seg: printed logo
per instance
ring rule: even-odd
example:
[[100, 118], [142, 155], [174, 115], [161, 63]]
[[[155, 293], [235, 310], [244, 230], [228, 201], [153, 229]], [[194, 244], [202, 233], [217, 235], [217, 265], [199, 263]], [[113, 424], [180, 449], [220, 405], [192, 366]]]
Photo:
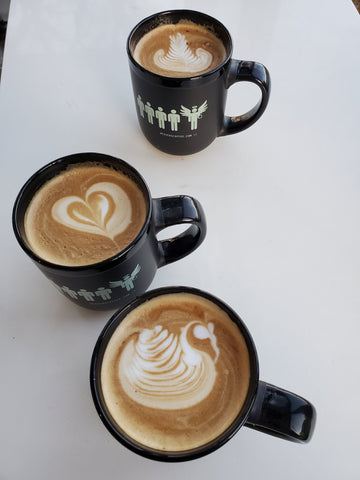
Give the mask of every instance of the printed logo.
[[181, 106], [181, 112], [180, 110], [181, 115], [187, 117], [191, 125], [191, 130], [196, 130], [198, 127], [198, 120], [202, 118], [202, 114], [207, 110], [207, 101], [205, 101], [200, 107], [194, 106], [191, 110], [183, 106]]
[[120, 286], [128, 291], [132, 290], [134, 288], [134, 284], [133, 282], [141, 269], [140, 265], [137, 265], [134, 270], [131, 274], [126, 274], [122, 279], [118, 281], [114, 281], [110, 282], [110, 286], [113, 288], [119, 287]]
[[157, 126], [161, 130], [165, 130], [168, 126], [172, 132], [177, 132], [179, 129], [179, 125], [186, 120], [190, 126], [191, 131], [197, 130], [199, 125], [199, 120], [203, 118], [203, 114], [208, 110], [208, 101], [206, 100], [199, 106], [195, 106], [187, 107], [181, 104], [180, 113], [173, 107], [169, 112], [165, 112], [162, 106], [153, 107], [149, 101], [144, 102], [142, 98], [139, 94], [137, 97], [137, 103], [140, 115], [145, 120], [151, 125]]
[[135, 288], [134, 282], [136, 279], [142, 267], [138, 264], [132, 272], [128, 274], [126, 274], [119, 280], [109, 282], [108, 286], [103, 287], [99, 287], [94, 291], [90, 291], [84, 288], [80, 288], [79, 290], [74, 290], [67, 286], [63, 285], [61, 286], [53, 282], [55, 286], [61, 293], [65, 293], [67, 295], [72, 299], [77, 300], [82, 299], [88, 302], [95, 302], [96, 300], [100, 300], [107, 301], [112, 299], [113, 290], [120, 287], [128, 292], [129, 292]]

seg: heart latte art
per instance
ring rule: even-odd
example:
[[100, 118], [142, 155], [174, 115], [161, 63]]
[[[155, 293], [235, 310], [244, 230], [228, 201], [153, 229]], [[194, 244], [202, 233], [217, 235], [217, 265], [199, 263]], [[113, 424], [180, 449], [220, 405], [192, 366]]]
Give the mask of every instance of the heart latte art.
[[32, 199], [25, 216], [25, 229], [27, 240], [31, 248], [42, 258], [56, 264], [72, 266], [86, 265], [99, 262], [114, 255], [128, 246], [140, 231], [145, 221], [147, 207], [144, 196], [135, 183], [120, 171], [94, 164], [86, 164], [83, 166], [77, 165], [63, 172], [43, 185]]
[[102, 182], [91, 186], [86, 192], [85, 199], [75, 196], [69, 196], [61, 198], [55, 202], [52, 208], [52, 215], [54, 219], [61, 224], [80, 231], [93, 234], [104, 235], [114, 240], [116, 236], [124, 231], [128, 226], [131, 221], [131, 203], [127, 195], [121, 187], [115, 184], [108, 182]]
[[167, 24], [161, 25], [148, 32], [140, 39], [135, 48], [133, 54], [135, 60], [146, 69], [154, 73], [165, 76], [176, 77], [186, 77], [201, 74], [214, 69], [224, 61], [226, 57], [225, 47], [220, 39], [206, 27], [185, 20], [175, 24]]
[[107, 409], [118, 426], [137, 442], [159, 450], [176, 451], [191, 449], [214, 439], [229, 426], [238, 414], [246, 397], [250, 378], [249, 356], [245, 341], [237, 327], [223, 310], [207, 299], [188, 293], [175, 293], [154, 297], [132, 310], [120, 323], [113, 333], [105, 350], [101, 368], [101, 386]]

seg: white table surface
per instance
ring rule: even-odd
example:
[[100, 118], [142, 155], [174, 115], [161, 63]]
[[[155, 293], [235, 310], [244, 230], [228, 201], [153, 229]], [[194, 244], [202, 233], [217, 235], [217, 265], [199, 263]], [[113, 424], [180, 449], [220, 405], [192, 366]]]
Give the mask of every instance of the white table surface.
[[[360, 476], [359, 455], [360, 339], [360, 125], [360, 17], [350, 0], [200, 0], [194, 1], [42, 0], [12, 0], [0, 90], [1, 234], [0, 365], [0, 480], [147, 478], [152, 479], [275, 479], [358, 480]], [[308, 445], [297, 445], [244, 428], [218, 452], [186, 464], [163, 464], [141, 458], [118, 444], [102, 425], [93, 406], [88, 382], [90, 358], [96, 339], [112, 312], [92, 312], [76, 307], [59, 294], [18, 247], [11, 226], [12, 205], [20, 187], [34, 171], [55, 158], [80, 151], [104, 152], [127, 160], [145, 176], [154, 197], [175, 194], [191, 194], [200, 200], [207, 214], [208, 234], [202, 246], [186, 259], [160, 269], [151, 287], [182, 284], [204, 289], [220, 297], [236, 309], [251, 330], [258, 349], [262, 379], [305, 396], [316, 405], [318, 419], [314, 437]], [[202, 153], [186, 157], [173, 157], [157, 151], [144, 138], [138, 129], [125, 48], [126, 38], [131, 28], [142, 18], [159, 10], [188, 7], [210, 13], [229, 28], [234, 42], [234, 57], [265, 63], [272, 76], [272, 93], [267, 111], [255, 125], [243, 133], [218, 139]], [[236, 85], [229, 90], [227, 114], [241, 114], [259, 96], [255, 85]]]

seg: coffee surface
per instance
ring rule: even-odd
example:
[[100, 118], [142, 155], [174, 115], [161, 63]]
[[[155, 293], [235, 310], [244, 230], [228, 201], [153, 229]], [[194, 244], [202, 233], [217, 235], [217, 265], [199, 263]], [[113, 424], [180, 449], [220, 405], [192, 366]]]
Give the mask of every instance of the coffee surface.
[[249, 356], [245, 340], [237, 327], [223, 310], [203, 297], [187, 293], [175, 293], [156, 297], [141, 305], [127, 315], [114, 332], [106, 348], [101, 369], [101, 384], [105, 401], [113, 419], [131, 438], [151, 448], [168, 451], [182, 451], [198, 447], [216, 438], [231, 424], [241, 409], [247, 394], [250, 375]]
[[187, 77], [202, 74], [215, 68], [225, 60], [226, 56], [225, 48], [221, 40], [206, 27], [189, 22], [184, 21], [176, 24], [167, 24], [161, 25], [148, 32], [140, 39], [135, 48], [133, 56], [138, 63], [148, 70], [159, 75], [174, 77]]
[[93, 264], [111, 257], [128, 246], [140, 231], [145, 221], [147, 209], [143, 193], [131, 179], [120, 171], [90, 163], [83, 165], [76, 165], [69, 168], [44, 184], [35, 194], [25, 214], [25, 234], [30, 247], [38, 256], [52, 263], [70, 266], [77, 266]]

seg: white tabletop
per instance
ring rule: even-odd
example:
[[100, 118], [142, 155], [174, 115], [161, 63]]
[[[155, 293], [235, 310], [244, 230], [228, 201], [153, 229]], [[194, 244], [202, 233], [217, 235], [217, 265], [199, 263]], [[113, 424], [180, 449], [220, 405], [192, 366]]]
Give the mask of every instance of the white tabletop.
[[[225, 0], [171, 1], [63, 0], [12, 0], [0, 90], [1, 214], [2, 228], [0, 310], [1, 393], [0, 480], [142, 478], [163, 480], [237, 478], [359, 480], [360, 316], [360, 137], [359, 126], [360, 98], [360, 18], [351, 0]], [[92, 312], [76, 307], [59, 294], [17, 245], [11, 226], [11, 209], [18, 190], [34, 171], [55, 158], [81, 151], [103, 152], [125, 159], [143, 174], [154, 197], [185, 193], [199, 198], [207, 214], [208, 234], [202, 246], [189, 257], [159, 270], [151, 287], [182, 284], [197, 287], [217, 295], [237, 310], [250, 329], [258, 349], [261, 378], [306, 397], [317, 407], [318, 419], [314, 437], [308, 445], [297, 445], [245, 428], [215, 454], [184, 464], [163, 464], [141, 458], [119, 445], [101, 424], [92, 402], [88, 379], [91, 354], [98, 335], [112, 312]], [[234, 57], [264, 63], [272, 75], [272, 93], [267, 111], [253, 127], [237, 135], [219, 138], [203, 152], [187, 157], [173, 157], [157, 151], [144, 138], [138, 129], [125, 48], [126, 38], [131, 28], [143, 17], [160, 10], [184, 7], [195, 8], [218, 18], [228, 27], [234, 42]], [[242, 114], [259, 95], [256, 86], [241, 84], [229, 90], [227, 114]]]

